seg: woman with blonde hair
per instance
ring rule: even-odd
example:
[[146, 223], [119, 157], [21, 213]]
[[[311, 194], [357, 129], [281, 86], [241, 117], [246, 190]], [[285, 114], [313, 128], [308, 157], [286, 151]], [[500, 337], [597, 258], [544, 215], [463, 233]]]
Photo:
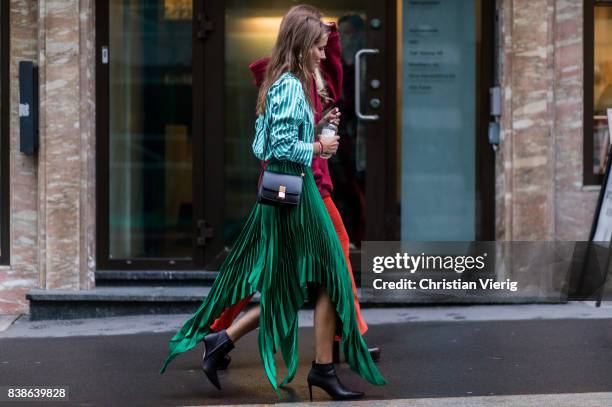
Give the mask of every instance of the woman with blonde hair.
[[237, 339], [250, 329], [244, 316], [226, 330], [211, 334], [211, 325], [224, 310], [257, 292], [261, 293], [259, 307], [259, 351], [268, 380], [279, 395], [273, 354], [280, 348], [288, 373], [281, 385], [289, 383], [296, 373], [298, 357], [297, 341], [298, 311], [307, 298], [309, 287], [317, 287], [314, 324], [315, 336], [315, 357], [307, 380], [312, 400], [312, 386], [320, 387], [335, 399], [347, 400], [362, 397], [363, 393], [349, 390], [339, 382], [332, 363], [332, 349], [335, 331], [336, 315], [341, 323], [342, 349], [351, 368], [372, 384], [381, 385], [386, 383], [373, 361], [357, 324], [350, 277], [340, 243], [315, 183], [310, 166], [314, 155], [335, 154], [338, 147], [338, 137], [314, 139], [313, 101], [310, 90], [314, 71], [321, 62], [327, 40], [327, 28], [319, 19], [308, 16], [293, 16], [282, 24], [260, 89], [256, 109], [257, 117], [253, 150], [256, 157], [268, 163], [267, 171], [302, 176], [303, 184], [299, 205], [291, 208], [256, 203], [231, 251], [221, 267], [209, 294], [196, 312], [169, 341], [170, 352], [161, 369], [162, 373], [173, 358], [204, 340], [206, 351], [203, 368], [210, 381], [220, 389], [217, 372]]
[[[320, 65], [315, 68], [310, 92], [314, 105], [313, 109], [314, 121], [317, 125], [315, 134], [319, 134], [322, 126], [328, 123], [332, 123], [339, 127], [340, 117], [340, 110], [332, 106], [340, 100], [343, 87], [343, 79], [342, 50], [339, 33], [336, 23], [327, 23], [328, 31], [328, 40], [324, 50], [325, 56]], [[311, 167], [316, 184], [333, 224], [341, 244], [351, 279], [358, 326], [362, 335], [367, 331], [368, 327], [362, 315], [350, 259], [349, 242], [349, 237], [342, 218], [331, 196], [334, 188], [328, 165], [328, 160], [322, 157], [313, 156]], [[250, 301], [252, 297], [248, 297], [226, 310], [211, 326], [211, 330], [218, 331], [228, 328]], [[282, 21], [281, 26], [294, 18], [309, 16], [322, 20], [322, 13], [313, 6], [302, 4], [293, 7], [289, 10]], [[252, 62], [249, 67], [254, 78], [254, 83], [258, 88], [262, 84], [270, 58], [264, 57]], [[243, 323], [254, 330], [257, 326], [259, 308], [255, 308], [241, 318], [247, 318]], [[336, 336], [333, 350], [334, 362], [339, 362], [339, 337]], [[376, 346], [368, 348], [374, 361], [378, 361], [380, 357], [380, 348]], [[232, 359], [227, 355], [222, 368], [226, 368]]]

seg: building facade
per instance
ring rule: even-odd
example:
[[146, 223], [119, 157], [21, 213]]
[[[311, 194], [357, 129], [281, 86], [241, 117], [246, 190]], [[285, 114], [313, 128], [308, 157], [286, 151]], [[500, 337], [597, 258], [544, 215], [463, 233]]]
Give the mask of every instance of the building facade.
[[[176, 0], [9, 0], [1, 3], [1, 40], [0, 231], [0, 313], [28, 312], [27, 292], [33, 288], [80, 291], [94, 289], [97, 275], [105, 271], [179, 270], [215, 270], [253, 204], [259, 167], [250, 152], [256, 91], [247, 64], [269, 53], [282, 15], [294, 2], [255, 2]], [[363, 240], [588, 240], [609, 142], [605, 113], [607, 90], [612, 83], [607, 37], [612, 38], [612, 14], [605, 2], [557, 0], [440, 0], [356, 1], [310, 2], [338, 25], [343, 52], [344, 84], [342, 97], [341, 152], [329, 163], [335, 186], [334, 198], [343, 215], [356, 256]], [[19, 61], [33, 61], [38, 67], [39, 147], [35, 155], [20, 152]]]

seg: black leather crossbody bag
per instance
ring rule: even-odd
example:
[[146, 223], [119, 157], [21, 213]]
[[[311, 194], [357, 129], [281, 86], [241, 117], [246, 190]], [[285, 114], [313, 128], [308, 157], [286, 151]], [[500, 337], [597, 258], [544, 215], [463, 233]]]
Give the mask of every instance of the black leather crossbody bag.
[[302, 176], [279, 173], [265, 170], [262, 176], [258, 192], [258, 200], [260, 203], [277, 206], [293, 207], [299, 204], [301, 196], [303, 184]]
[[[287, 174], [270, 171], [265, 169], [261, 177], [258, 192], [258, 202], [274, 206], [287, 207], [294, 207], [299, 204], [302, 192], [303, 184], [303, 178], [304, 174], [298, 175]], [[264, 158], [266, 157], [267, 145], [269, 134], [269, 125], [266, 130], [266, 139], [264, 142]]]

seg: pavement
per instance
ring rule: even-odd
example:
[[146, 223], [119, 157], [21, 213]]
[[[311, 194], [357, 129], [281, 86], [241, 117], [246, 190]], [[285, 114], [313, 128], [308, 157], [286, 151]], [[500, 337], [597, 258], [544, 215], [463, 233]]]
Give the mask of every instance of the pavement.
[[[491, 321], [535, 320], [546, 319], [612, 319], [612, 302], [604, 302], [601, 308], [596, 308], [593, 302], [574, 302], [565, 304], [490, 305], [426, 306], [419, 306], [399, 308], [368, 308], [362, 310], [365, 320], [371, 325], [424, 322]], [[3, 325], [4, 316], [0, 316], [0, 338], [88, 336], [100, 336], [145, 333], [172, 332], [177, 330], [191, 314], [175, 314], [171, 315], [147, 315], [85, 319], [30, 321], [26, 315], [8, 315]], [[299, 327], [313, 327], [313, 310], [300, 310], [299, 315]]]
[[[380, 345], [383, 353], [378, 367], [389, 383], [383, 387], [369, 385], [342, 363], [336, 368], [345, 386], [366, 392], [366, 400], [341, 404], [355, 406], [418, 406], [429, 407], [454, 406], [612, 406], [612, 307], [595, 308], [589, 304], [574, 303], [563, 305], [533, 305], [446, 307], [416, 307], [400, 309], [368, 309], [363, 312], [371, 327], [365, 336], [368, 343]], [[22, 316], [0, 335], [0, 386], [65, 386], [69, 388], [69, 402], [44, 402], [51, 405], [133, 406], [222, 405], [308, 404], [307, 374], [313, 352], [312, 311], [300, 313], [299, 356], [300, 367], [294, 381], [281, 391], [281, 397], [277, 398], [266, 379], [259, 359], [256, 333], [246, 335], [232, 352], [232, 365], [219, 375], [223, 390], [219, 391], [209, 383], [199, 368], [202, 346], [178, 357], [163, 375], [157, 373], [167, 351], [167, 341], [186, 316], [161, 316], [110, 318], [74, 321], [28, 321]], [[313, 389], [316, 405], [336, 405], [320, 389]], [[285, 371], [282, 362], [278, 360], [279, 379]]]
[[0, 315], [0, 333], [7, 330], [20, 316], [21, 315]]

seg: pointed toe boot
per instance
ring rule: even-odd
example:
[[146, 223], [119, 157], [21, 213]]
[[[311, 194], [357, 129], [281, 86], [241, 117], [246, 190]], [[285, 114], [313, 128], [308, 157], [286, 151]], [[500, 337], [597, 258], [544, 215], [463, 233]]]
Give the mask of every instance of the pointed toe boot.
[[310, 401], [312, 401], [312, 386], [318, 387], [325, 391], [331, 397], [335, 400], [353, 400], [361, 398], [364, 396], [364, 392], [353, 391], [345, 387], [340, 381], [336, 374], [333, 363], [319, 364], [312, 362], [312, 367], [308, 375], [307, 380], [309, 389]]
[[202, 369], [208, 378], [215, 387], [221, 391], [221, 387], [218, 378], [217, 371], [226, 368], [229, 363], [227, 354], [234, 348], [234, 344], [227, 334], [225, 330], [215, 333], [213, 333], [206, 336], [204, 340], [206, 352], [202, 361]]

